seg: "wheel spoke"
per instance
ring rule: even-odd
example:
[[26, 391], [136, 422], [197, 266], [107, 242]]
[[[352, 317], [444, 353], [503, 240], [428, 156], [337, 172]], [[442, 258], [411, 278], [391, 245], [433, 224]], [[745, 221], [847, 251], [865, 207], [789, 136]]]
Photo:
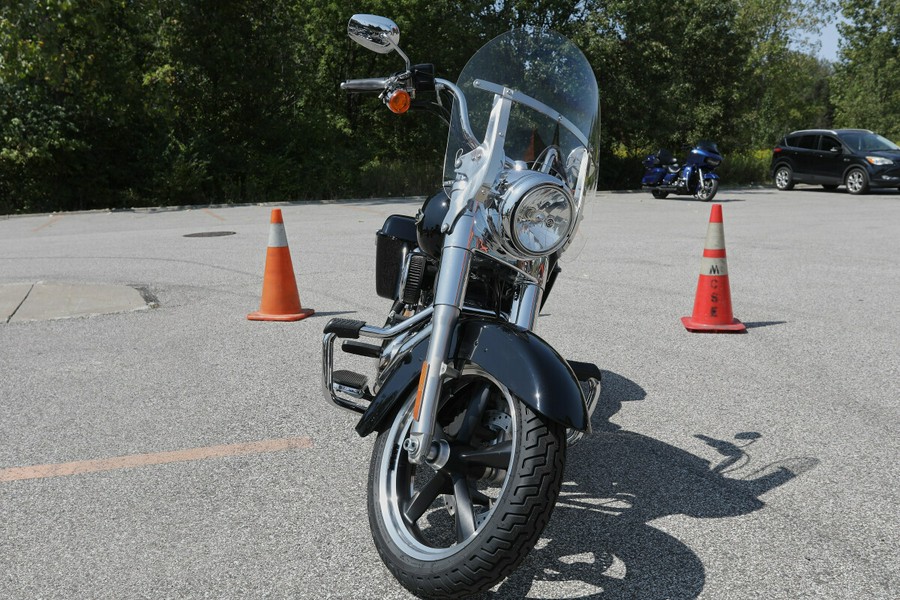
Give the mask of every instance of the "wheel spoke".
[[468, 463], [503, 469], [508, 469], [512, 451], [512, 442], [508, 440], [497, 444], [479, 449], [463, 450], [458, 453], [458, 458], [463, 461]]
[[456, 503], [456, 519], [457, 539], [458, 543], [462, 543], [475, 533], [475, 520], [472, 502], [470, 494], [468, 481], [464, 475], [453, 475], [453, 491]]
[[489, 507], [494, 500], [494, 499], [477, 489], [471, 489], [470, 492], [473, 504], [474, 505]]
[[438, 495], [445, 493], [451, 493], [450, 478], [444, 473], [438, 472], [429, 482], [414, 494], [403, 513], [404, 518], [409, 524], [413, 524], [417, 522], [436, 499]]
[[468, 443], [471, 438], [473, 433], [479, 425], [490, 395], [491, 390], [489, 385], [486, 383], [480, 386], [472, 396], [467, 407], [463, 421], [456, 436], [456, 441], [464, 443]]

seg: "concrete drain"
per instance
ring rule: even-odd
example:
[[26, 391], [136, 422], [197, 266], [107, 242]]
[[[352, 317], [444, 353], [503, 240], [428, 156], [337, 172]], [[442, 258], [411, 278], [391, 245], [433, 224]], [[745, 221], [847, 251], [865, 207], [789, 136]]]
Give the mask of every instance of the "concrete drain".
[[208, 232], [200, 232], [196, 233], [186, 234], [182, 237], [194, 238], [217, 237], [235, 235], [236, 232], [232, 231], [212, 231]]
[[36, 282], [32, 283], [8, 284], [0, 285], [0, 326], [10, 323], [51, 320], [75, 317], [87, 317], [105, 314], [120, 313], [159, 307], [159, 302], [148, 287], [113, 284], [92, 284]]

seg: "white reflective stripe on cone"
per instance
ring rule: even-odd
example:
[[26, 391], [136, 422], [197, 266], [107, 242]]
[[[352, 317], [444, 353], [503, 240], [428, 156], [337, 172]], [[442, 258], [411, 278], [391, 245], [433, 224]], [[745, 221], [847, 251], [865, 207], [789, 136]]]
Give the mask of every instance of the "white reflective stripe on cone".
[[285, 229], [283, 223], [272, 223], [270, 226], [268, 247], [287, 247], [288, 245]]
[[725, 249], [724, 234], [724, 227], [722, 223], [709, 223], [708, 228], [705, 246], [706, 249], [716, 250]]

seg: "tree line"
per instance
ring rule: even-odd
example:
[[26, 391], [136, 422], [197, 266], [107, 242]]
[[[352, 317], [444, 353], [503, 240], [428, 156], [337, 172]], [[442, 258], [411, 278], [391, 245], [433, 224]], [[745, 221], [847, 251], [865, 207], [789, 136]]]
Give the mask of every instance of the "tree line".
[[[452, 3], [429, 0], [362, 0], [353, 5], [329, 0], [19, 0], [0, 6], [0, 213], [428, 193], [438, 186], [446, 129], [438, 119], [425, 114], [393, 115], [372, 97], [346, 95], [338, 89], [343, 79], [391, 74], [403, 67], [398, 55], [376, 55], [348, 40], [345, 27], [352, 11], [386, 15], [399, 24], [403, 49], [416, 62], [434, 62], [440, 77], [453, 80], [480, 45], [514, 26], [549, 27], [569, 37], [582, 49], [596, 72], [601, 92], [601, 189], [636, 187], [642, 153], [701, 139], [715, 139], [727, 156], [757, 156], [759, 165], [769, 159], [761, 153], [791, 129], [818, 126], [867, 127], [896, 140], [900, 135], [900, 3], [884, 0], [585, 0], [462, 0]], [[817, 58], [811, 40], [817, 30], [840, 14], [844, 44], [835, 64]]]

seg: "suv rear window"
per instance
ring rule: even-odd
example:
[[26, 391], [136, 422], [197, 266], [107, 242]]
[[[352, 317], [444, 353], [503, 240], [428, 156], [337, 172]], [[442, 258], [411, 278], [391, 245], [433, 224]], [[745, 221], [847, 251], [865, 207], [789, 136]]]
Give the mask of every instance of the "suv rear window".
[[807, 135], [803, 135], [799, 137], [795, 145], [800, 148], [807, 149], [818, 149], [818, 136], [814, 134], [809, 134]]
[[797, 148], [812, 149], [818, 149], [818, 135], [814, 134], [800, 134], [798, 135], [792, 135], [785, 138], [786, 145]]

